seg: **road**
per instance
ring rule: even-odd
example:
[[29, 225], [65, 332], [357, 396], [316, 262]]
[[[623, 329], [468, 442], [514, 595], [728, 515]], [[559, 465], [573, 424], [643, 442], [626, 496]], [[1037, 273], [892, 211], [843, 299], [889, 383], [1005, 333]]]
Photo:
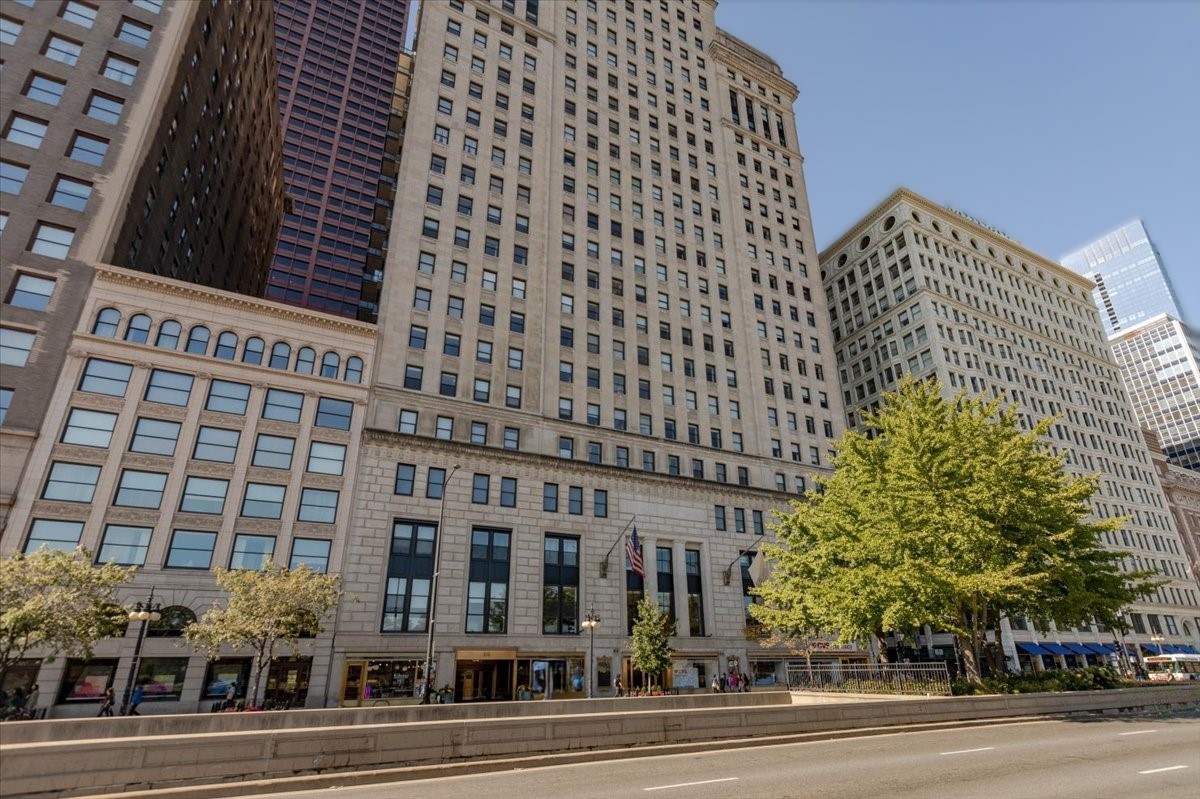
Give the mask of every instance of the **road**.
[[612, 799], [618, 797], [709, 799], [819, 799], [905, 798], [992, 799], [999, 797], [1064, 797], [1068, 796], [1193, 797], [1200, 795], [1200, 711], [1133, 718], [1042, 721], [814, 742], [725, 749], [693, 754], [649, 757], [355, 787], [265, 795], [278, 799], [501, 799], [508, 797], [569, 797], [573, 799]]

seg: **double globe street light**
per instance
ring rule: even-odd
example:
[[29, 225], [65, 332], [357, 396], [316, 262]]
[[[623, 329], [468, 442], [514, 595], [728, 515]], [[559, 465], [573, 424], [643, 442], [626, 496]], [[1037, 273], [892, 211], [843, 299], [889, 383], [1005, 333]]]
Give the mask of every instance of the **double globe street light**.
[[131, 666], [123, 693], [120, 715], [127, 715], [129, 711], [131, 698], [135, 680], [140, 669], [141, 652], [150, 622], [158, 622], [161, 618], [161, 604], [154, 601], [155, 588], [153, 586], [146, 601], [136, 603], [133, 609], [129, 611], [128, 616], [129, 621], [140, 621], [141, 625], [137, 637]]
[[591, 672], [593, 668], [594, 634], [595, 629], [601, 622], [600, 617], [594, 613], [593, 609], [590, 608], [581, 623], [583, 627], [588, 629], [589, 633], [588, 662], [585, 671], [585, 675], [587, 688], [586, 693], [587, 698], [593, 698], [593, 678]]

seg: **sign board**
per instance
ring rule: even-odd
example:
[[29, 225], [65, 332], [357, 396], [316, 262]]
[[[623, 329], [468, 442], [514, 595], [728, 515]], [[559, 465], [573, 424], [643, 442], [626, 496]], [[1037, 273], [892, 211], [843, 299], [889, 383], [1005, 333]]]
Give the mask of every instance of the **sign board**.
[[698, 670], [694, 667], [684, 664], [679, 664], [672, 667], [672, 687], [680, 689], [695, 689], [700, 687], [699, 683]]

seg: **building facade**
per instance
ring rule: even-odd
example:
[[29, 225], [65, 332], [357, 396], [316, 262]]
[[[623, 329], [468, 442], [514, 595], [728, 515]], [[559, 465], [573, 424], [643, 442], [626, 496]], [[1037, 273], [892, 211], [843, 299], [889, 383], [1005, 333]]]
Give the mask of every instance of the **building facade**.
[[[436, 535], [443, 534], [435, 632], [436, 688], [448, 687], [459, 700], [513, 697], [527, 691], [582, 696], [587, 685], [609, 692], [617, 674], [631, 687], [645, 678], [629, 669], [628, 637], [635, 600], [648, 593], [677, 620], [675, 686], [686, 688], [732, 669], [775, 680], [788, 656], [747, 640], [745, 605], [750, 570], [742, 568], [777, 510], [829, 469], [830, 445], [843, 428], [791, 105], [797, 92], [773, 60], [716, 28], [714, 2], [609, 3], [453, 2], [421, 4], [409, 112], [380, 318], [382, 336], [368, 417], [354, 541], [345, 576], [359, 602], [343, 607], [334, 646], [343, 666], [343, 702], [411, 695], [422, 679]], [[625, 542], [635, 526], [642, 543], [644, 576], [625, 564]], [[589, 609], [600, 616], [592, 662], [579, 624]]]
[[1165, 267], [1141, 220], [1134, 220], [1060, 259], [1065, 267], [1090, 278], [1095, 284], [1093, 294], [1107, 336], [1121, 332], [1163, 313], [1178, 319], [1182, 318], [1177, 295], [1171, 284]]
[[[372, 326], [119, 268], [98, 266], [79, 325], [70, 338], [66, 364], [53, 392], [0, 543], [3, 552], [85, 548], [99, 561], [138, 566], [135, 578], [119, 592], [123, 605], [145, 600], [150, 592], [164, 607], [162, 620], [149, 629], [137, 679], [148, 683], [146, 712], [195, 712], [223, 699], [231, 681], [245, 694], [250, 659], [238, 651], [211, 662], [178, 643], [182, 627], [204, 613], [218, 597], [211, 568], [258, 568], [267, 558], [292, 567], [304, 562], [317, 571], [344, 572], [344, 556], [375, 336]], [[122, 637], [99, 641], [92, 659], [29, 660], [9, 675], [10, 684], [40, 684], [55, 716], [95, 715], [98, 698], [109, 685], [121, 692], [132, 667], [137, 624]], [[331, 633], [302, 642], [300, 655], [278, 657], [267, 680], [267, 700], [283, 704], [320, 703], [327, 694]]]
[[1179, 466], [1200, 472], [1200, 337], [1195, 330], [1176, 319], [1164, 314], [1145, 321], [1110, 337], [1110, 343], [1139, 423], [1155, 432], [1167, 460]]
[[[1049, 443], [1053, 452], [1065, 452], [1067, 469], [1080, 474], [1101, 473], [1100, 490], [1093, 503], [1096, 517], [1129, 517], [1124, 529], [1106, 535], [1103, 545], [1130, 553], [1122, 566], [1128, 570], [1151, 569], [1168, 582], [1128, 610], [1129, 635], [1123, 639], [1133, 659], [1154, 651], [1159, 644], [1196, 647], [1200, 642], [1200, 591], [1132, 408], [1091, 299], [1091, 281], [1025, 248], [992, 229], [903, 189], [893, 194], [821, 254], [821, 265], [849, 425], [860, 425], [859, 409], [870, 408], [906, 374], [937, 377], [950, 393], [960, 390], [1005, 397], [1018, 405], [1027, 428], [1046, 416], [1059, 415]], [[1095, 627], [1037, 633], [1029, 619], [1004, 619], [1001, 644], [1013, 667], [1036, 668], [1096, 662], [1121, 651], [1112, 631]]]
[[377, 284], [375, 273], [384, 257], [400, 132], [392, 122], [398, 111], [396, 91], [405, 87], [402, 65], [409, 12], [408, 0], [354, 0], [338, 3], [303, 0], [275, 0], [275, 39], [279, 64], [279, 106], [282, 119], [285, 179], [291, 206], [281, 229], [265, 294], [267, 298], [353, 318], [374, 320], [378, 307], [369, 299], [360, 314], [364, 279]]
[[[1171, 463], [1165, 455], [1159, 443], [1158, 436], [1151, 430], [1143, 430], [1148, 447], [1184, 548], [1192, 567], [1192, 574], [1200, 574], [1200, 474]], [[1200, 626], [1200, 615], [1194, 620]]]
[[[219, 283], [225, 270], [265, 275], [267, 251], [255, 254], [242, 240], [273, 236], [281, 201], [270, 202], [272, 165], [278, 175], [278, 148], [251, 111], [261, 112], [264, 97], [274, 98], [273, 73], [262, 71], [271, 51], [254, 31], [270, 23], [270, 5], [258, 3], [165, 3], [160, 0], [94, 3], [72, 0], [60, 3], [13, 0], [3, 6], [0, 54], [5, 63], [5, 80], [0, 82], [3, 152], [0, 162], [0, 284], [3, 318], [0, 364], [0, 525], [4, 522], [64, 362], [66, 350], [91, 284], [93, 264], [117, 262], [154, 272], [185, 261], [198, 269], [182, 277]], [[150, 188], [164, 182], [182, 189], [169, 191]], [[204, 65], [203, 82], [189, 71]], [[246, 219], [255, 219], [255, 233], [243, 226]]]

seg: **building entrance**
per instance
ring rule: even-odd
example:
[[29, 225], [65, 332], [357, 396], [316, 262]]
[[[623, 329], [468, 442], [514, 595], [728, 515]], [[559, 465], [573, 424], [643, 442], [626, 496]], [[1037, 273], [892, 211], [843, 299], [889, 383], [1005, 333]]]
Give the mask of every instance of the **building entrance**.
[[456, 666], [455, 689], [455, 700], [463, 702], [509, 700], [513, 699], [513, 660], [479, 660], [465, 661], [459, 660]]

